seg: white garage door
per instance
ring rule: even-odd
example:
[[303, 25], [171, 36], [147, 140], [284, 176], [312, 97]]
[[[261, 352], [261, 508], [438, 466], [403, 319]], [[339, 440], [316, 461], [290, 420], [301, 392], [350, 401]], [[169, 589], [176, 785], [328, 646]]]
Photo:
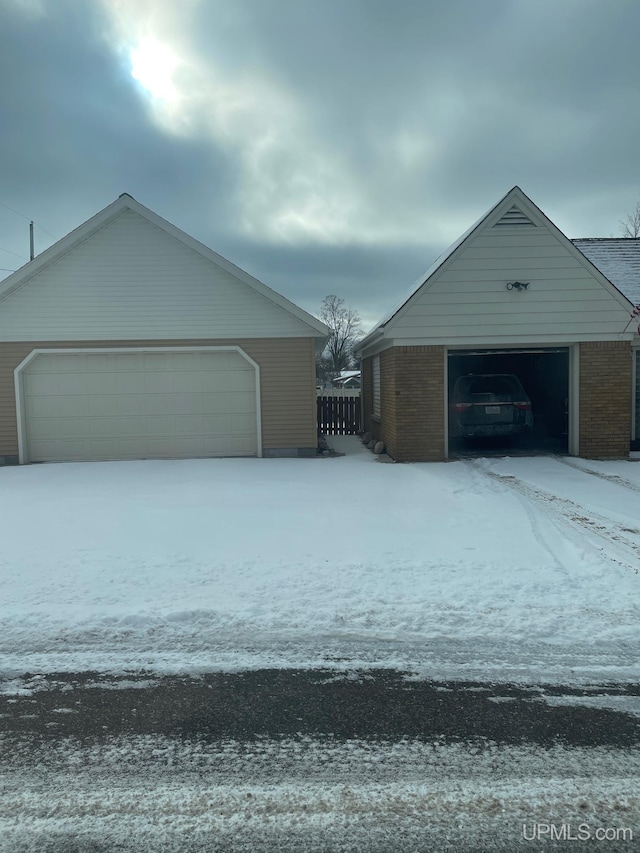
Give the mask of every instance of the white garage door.
[[65, 461], [232, 456], [257, 455], [256, 379], [254, 366], [236, 351], [183, 351], [179, 352], [115, 352], [40, 354], [24, 368], [22, 384], [27, 461]]

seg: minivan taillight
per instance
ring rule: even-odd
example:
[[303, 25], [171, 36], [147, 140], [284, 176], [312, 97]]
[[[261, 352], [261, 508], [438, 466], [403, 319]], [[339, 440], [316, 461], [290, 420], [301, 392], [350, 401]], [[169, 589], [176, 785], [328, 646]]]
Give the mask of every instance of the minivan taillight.
[[525, 411], [531, 408], [531, 406], [530, 402], [514, 402], [513, 404], [517, 409]]
[[455, 407], [456, 411], [460, 412], [464, 411], [468, 409], [472, 406], [472, 403], [466, 402], [458, 402], [460, 403], [455, 403], [454, 407]]

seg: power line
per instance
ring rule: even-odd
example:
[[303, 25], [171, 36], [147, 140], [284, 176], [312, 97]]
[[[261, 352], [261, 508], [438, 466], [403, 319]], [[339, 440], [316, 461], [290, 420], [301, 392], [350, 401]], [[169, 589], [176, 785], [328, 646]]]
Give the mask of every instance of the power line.
[[8, 210], [24, 219], [28, 221], [33, 221], [36, 226], [45, 233], [53, 239], [56, 240], [57, 238], [38, 223], [34, 220], [28, 217], [16, 210], [5, 204], [0, 201], [0, 206]]
[[0, 246], [0, 251], [2, 251], [8, 253], [26, 261], [27, 260], [28, 260], [26, 257], [16, 253], [10, 250], [5, 249], [1, 247]]

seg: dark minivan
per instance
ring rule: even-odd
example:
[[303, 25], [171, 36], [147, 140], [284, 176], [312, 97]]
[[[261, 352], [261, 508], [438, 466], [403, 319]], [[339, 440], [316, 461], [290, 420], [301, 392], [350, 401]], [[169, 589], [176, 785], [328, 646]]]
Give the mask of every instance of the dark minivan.
[[457, 437], [484, 437], [521, 435], [531, 429], [533, 422], [531, 402], [518, 377], [512, 374], [471, 374], [459, 377], [455, 384], [450, 403], [449, 429], [451, 435]]

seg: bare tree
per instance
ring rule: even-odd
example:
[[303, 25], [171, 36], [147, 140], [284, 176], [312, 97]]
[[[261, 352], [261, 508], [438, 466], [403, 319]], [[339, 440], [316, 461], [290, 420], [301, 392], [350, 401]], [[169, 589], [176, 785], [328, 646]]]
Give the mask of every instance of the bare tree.
[[638, 201], [633, 212], [627, 215], [625, 219], [620, 221], [623, 237], [634, 238], [640, 237], [640, 201]]
[[330, 337], [322, 360], [324, 364], [326, 371], [335, 376], [341, 371], [350, 367], [354, 362], [352, 350], [354, 344], [358, 339], [361, 333], [361, 320], [356, 310], [345, 305], [345, 300], [335, 295], [329, 295], [323, 300], [320, 310], [320, 318], [331, 328]]

